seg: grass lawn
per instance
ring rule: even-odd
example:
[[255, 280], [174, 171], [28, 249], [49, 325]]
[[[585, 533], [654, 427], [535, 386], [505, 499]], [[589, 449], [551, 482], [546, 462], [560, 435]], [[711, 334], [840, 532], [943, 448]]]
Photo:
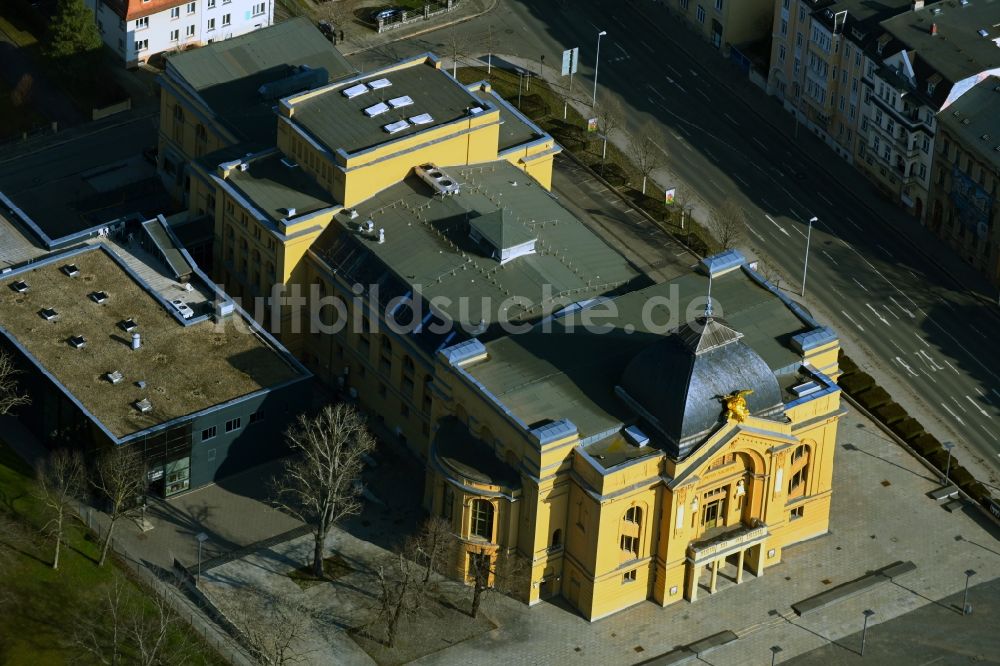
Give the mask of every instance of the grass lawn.
[[[97, 568], [98, 544], [87, 538], [87, 532], [82, 525], [73, 525], [68, 531], [58, 572], [50, 568], [51, 548], [49, 541], [36, 538], [34, 542], [11, 549], [10, 534], [0, 534], [0, 548], [8, 551], [4, 560], [9, 566], [0, 569], [0, 588], [9, 592], [12, 599], [3, 610], [3, 623], [0, 632], [0, 663], [39, 666], [65, 664], [80, 660], [80, 651], [67, 643], [70, 633], [80, 617], [98, 617], [103, 612], [102, 601], [109, 588], [118, 580], [139, 594], [145, 605], [151, 602], [111, 561], [102, 568]], [[31, 533], [38, 534], [38, 528], [46, 522], [44, 509], [33, 495], [34, 482], [31, 470], [0, 440], [0, 511], [13, 517]], [[224, 664], [208, 646], [199, 646], [197, 653], [204, 656], [206, 664]], [[174, 641], [193, 633], [184, 625], [178, 625], [169, 640]]]

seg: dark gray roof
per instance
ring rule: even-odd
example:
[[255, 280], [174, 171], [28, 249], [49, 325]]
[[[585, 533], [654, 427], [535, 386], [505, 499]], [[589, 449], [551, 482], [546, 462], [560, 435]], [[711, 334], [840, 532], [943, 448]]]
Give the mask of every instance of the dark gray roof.
[[780, 388], [774, 373], [765, 361], [750, 347], [743, 343], [739, 334], [715, 318], [702, 317], [683, 326], [673, 335], [645, 349], [630, 362], [622, 375], [621, 386], [627, 396], [652, 417], [649, 422], [665, 437], [665, 451], [674, 458], [683, 458], [722, 422], [725, 410], [720, 398], [738, 390], [749, 389], [754, 391], [746, 397], [750, 412], [756, 416], [772, 416], [780, 413], [783, 402]]
[[469, 432], [467, 426], [454, 417], [445, 417], [438, 422], [433, 444], [438, 462], [450, 472], [458, 476], [480, 483], [497, 485], [510, 489], [520, 487], [520, 477], [517, 471], [507, 464], [497, 459], [490, 445], [472, 436]]
[[983, 80], [944, 110], [938, 114], [938, 120], [953, 136], [962, 141], [965, 147], [976, 152], [980, 160], [993, 166], [994, 170], [1000, 173], [1000, 77], [993, 76]]
[[536, 234], [530, 233], [522, 222], [518, 220], [504, 209], [499, 209], [470, 219], [470, 227], [481, 235], [480, 236], [496, 249], [505, 250], [538, 238]]

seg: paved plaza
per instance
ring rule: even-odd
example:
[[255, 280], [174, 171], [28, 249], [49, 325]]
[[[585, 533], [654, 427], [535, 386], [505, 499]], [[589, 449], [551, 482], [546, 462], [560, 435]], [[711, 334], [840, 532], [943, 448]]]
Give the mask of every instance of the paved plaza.
[[[530, 664], [571, 660], [575, 663], [634, 664], [724, 630], [733, 630], [739, 639], [700, 656], [718, 666], [769, 662], [771, 645], [782, 646], [782, 660], [832, 645], [852, 650], [865, 608], [875, 610], [872, 627], [932, 604], [940, 612], [953, 612], [971, 636], [991, 637], [988, 611], [961, 618], [948, 600], [963, 590], [967, 568], [977, 571], [974, 583], [981, 585], [1000, 578], [1000, 555], [994, 526], [972, 507], [950, 514], [925, 495], [939, 484], [925, 468], [852, 410], [842, 421], [836, 461], [831, 533], [785, 550], [783, 563], [767, 569], [763, 577], [737, 586], [726, 580], [716, 595], [702, 594], [696, 603], [681, 602], [663, 609], [648, 601], [591, 624], [557, 601], [528, 608], [508, 598], [499, 599], [485, 611], [499, 627], [424, 656], [418, 663], [481, 663], [502, 651], [505, 663]], [[270, 594], [286, 595], [316, 611], [318, 637], [309, 645], [311, 663], [373, 663], [345, 632], [368, 616], [373, 600], [366, 571], [413, 522], [415, 515], [396, 525], [395, 509], [415, 498], [416, 486], [393, 494], [388, 505], [372, 504], [366, 513], [378, 517], [366, 527], [359, 521], [330, 535], [328, 546], [348, 561], [358, 574], [350, 585], [329, 583], [302, 590], [287, 577], [288, 571], [308, 561], [308, 536], [253, 553], [204, 573], [210, 594], [249, 584]], [[217, 551], [294, 527], [294, 521], [238, 492], [260, 487], [246, 474], [226, 487], [210, 487], [171, 502], [172, 516], [152, 516], [157, 527], [140, 540], [147, 552], [168, 552], [194, 567], [194, 534], [204, 530]], [[898, 560], [913, 561], [917, 570], [803, 617], [796, 617], [790, 605]], [[379, 473], [393, 480], [371, 486], [375, 496], [417, 475], [411, 461], [400, 460], [394, 467], [383, 464]], [[938, 650], [969, 650], [963, 633], [938, 633]], [[980, 652], [986, 660], [991, 653], [984, 639]], [[377, 545], [361, 532], [366, 528]]]

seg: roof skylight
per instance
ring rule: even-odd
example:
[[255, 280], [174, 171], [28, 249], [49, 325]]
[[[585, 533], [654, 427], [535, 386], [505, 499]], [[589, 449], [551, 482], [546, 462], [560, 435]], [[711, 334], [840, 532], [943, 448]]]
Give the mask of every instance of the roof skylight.
[[368, 92], [369, 88], [363, 84], [357, 84], [346, 89], [342, 91], [343, 95], [347, 97], [348, 99], [352, 99], [365, 93]]
[[371, 106], [364, 109], [364, 113], [369, 117], [374, 117], [379, 115], [388, 111], [390, 107], [383, 102], [379, 103]]
[[407, 95], [398, 97], [390, 99], [389, 103], [392, 108], [400, 108], [414, 104], [412, 98]]
[[386, 78], [382, 78], [369, 82], [368, 85], [372, 90], [382, 89], [383, 88], [390, 87], [392, 84], [390, 80]]
[[393, 134], [403, 130], [409, 127], [411, 125], [405, 120], [400, 120], [395, 122], [388, 124], [383, 127], [388, 134]]
[[433, 122], [433, 119], [431, 115], [427, 113], [422, 113], [415, 116], [409, 118], [410, 123], [417, 125], [429, 124]]

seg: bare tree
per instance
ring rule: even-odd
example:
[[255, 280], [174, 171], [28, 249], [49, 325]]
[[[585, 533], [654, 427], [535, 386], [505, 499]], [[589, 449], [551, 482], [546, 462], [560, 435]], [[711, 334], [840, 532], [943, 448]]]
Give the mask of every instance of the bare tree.
[[607, 96], [597, 108], [597, 118], [598, 126], [602, 133], [601, 137], [603, 141], [602, 152], [602, 175], [607, 152], [607, 145], [612, 133], [619, 131], [623, 126], [625, 117], [625, 113], [623, 108], [617, 97]]
[[301, 661], [307, 656], [300, 643], [301, 639], [311, 631], [309, 614], [305, 608], [284, 598], [271, 595], [261, 597], [250, 591], [234, 591], [218, 595], [223, 600], [226, 616], [242, 635], [253, 657], [259, 662], [267, 666], [283, 666]]
[[756, 270], [757, 273], [770, 283], [777, 289], [780, 290], [781, 276], [780, 272], [770, 264], [766, 262], [758, 260]]
[[719, 207], [714, 210], [711, 216], [711, 230], [721, 245], [723, 249], [731, 249], [737, 245], [743, 237], [745, 229], [745, 210], [733, 200], [727, 200]]
[[0, 350], [0, 416], [6, 414], [16, 407], [30, 403], [30, 399], [25, 394], [18, 392], [16, 377], [20, 372], [15, 365], [13, 359], [7, 352]]
[[528, 580], [529, 572], [526, 561], [515, 553], [502, 552], [492, 553], [485, 551], [469, 553], [469, 572], [472, 577], [473, 596], [470, 614], [473, 618], [477, 617], [483, 599], [490, 593], [498, 593], [519, 596], [523, 593]]
[[38, 490], [39, 496], [44, 505], [50, 510], [52, 517], [42, 529], [55, 540], [52, 568], [58, 569], [61, 548], [67, 516], [72, 511], [73, 503], [82, 496], [84, 489], [84, 465], [82, 457], [79, 452], [66, 449], [60, 449], [53, 452], [48, 459], [42, 459], [37, 466]]
[[411, 546], [415, 543], [411, 541], [408, 547], [390, 556], [374, 570], [378, 586], [378, 610], [372, 624], [384, 627], [386, 643], [389, 648], [394, 648], [401, 621], [416, 614], [423, 605], [425, 598], [425, 589], [421, 578], [422, 568], [412, 558], [418, 553]]
[[198, 648], [184, 629], [184, 622], [169, 606], [165, 599], [156, 594], [142, 595], [118, 575], [101, 601], [101, 612], [95, 613], [90, 609], [80, 613], [75, 622], [70, 641], [73, 647], [85, 654], [87, 662], [112, 665], [131, 664], [142, 666], [166, 665], [179, 666], [194, 661]]
[[467, 57], [470, 45], [467, 38], [456, 29], [452, 29], [444, 44], [447, 55], [453, 59], [453, 78], [457, 78], [457, 66], [459, 59]]
[[648, 122], [638, 131], [638, 139], [631, 140], [629, 153], [634, 165], [642, 177], [642, 195], [646, 194], [647, 181], [654, 171], [661, 166], [661, 151], [653, 139], [657, 135], [655, 126]]
[[277, 483], [277, 505], [311, 526], [314, 535], [313, 574], [318, 579], [324, 577], [323, 562], [324, 542], [332, 526], [344, 518], [360, 512], [361, 476], [365, 456], [374, 449], [375, 441], [366, 426], [364, 419], [352, 405], [339, 404], [334, 407], [328, 405], [315, 417], [300, 416], [286, 434], [290, 447], [299, 454], [285, 462], [282, 476]]
[[431, 516], [425, 520], [420, 529], [408, 545], [408, 549], [414, 553], [415, 560], [423, 564], [424, 572], [422, 583], [428, 583], [433, 572], [440, 570], [448, 555], [453, 552], [457, 542], [454, 534], [448, 521], [438, 516]]
[[147, 477], [145, 465], [139, 453], [133, 448], [127, 446], [113, 448], [105, 451], [97, 459], [91, 482], [100, 497], [106, 501], [106, 507], [109, 523], [101, 549], [101, 553], [98, 565], [102, 567], [106, 560], [114, 529], [120, 518], [134, 519], [139, 515], [141, 499], [147, 488]]

